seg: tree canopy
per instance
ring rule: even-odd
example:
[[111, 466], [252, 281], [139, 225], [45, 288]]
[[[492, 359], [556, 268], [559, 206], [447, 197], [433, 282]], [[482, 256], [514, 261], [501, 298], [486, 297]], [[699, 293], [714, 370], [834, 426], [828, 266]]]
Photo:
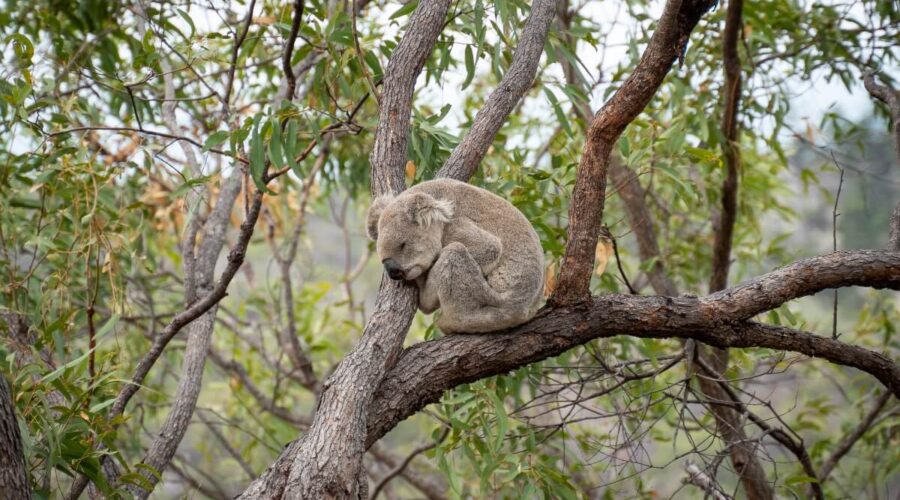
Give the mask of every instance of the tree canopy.
[[[659, 496], [733, 498], [896, 496], [899, 490], [900, 342], [900, 91], [896, 90], [900, 9], [892, 1], [698, 0], [575, 2], [564, 0], [454, 1], [0, 0], [0, 119], [6, 132], [0, 136], [0, 487], [24, 498], [134, 497], [283, 498], [599, 498]], [[417, 308], [415, 285], [385, 279], [363, 228], [363, 215], [372, 198], [441, 176], [474, 183], [506, 198], [530, 219], [545, 251], [545, 306], [525, 325], [491, 334], [444, 336]]]

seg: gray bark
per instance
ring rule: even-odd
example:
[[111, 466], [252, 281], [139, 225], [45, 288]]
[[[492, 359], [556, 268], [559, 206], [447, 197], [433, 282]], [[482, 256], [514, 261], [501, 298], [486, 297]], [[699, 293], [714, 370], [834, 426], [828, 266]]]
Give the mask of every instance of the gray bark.
[[900, 289], [900, 255], [886, 251], [856, 251], [835, 253], [798, 262], [718, 293], [702, 297], [633, 296], [613, 294], [596, 297], [586, 306], [545, 310], [528, 323], [504, 333], [457, 336], [416, 344], [406, 349], [378, 389], [369, 419], [367, 444], [373, 443], [401, 421], [425, 406], [438, 400], [445, 391], [461, 384], [508, 372], [530, 363], [558, 355], [567, 350], [595, 339], [623, 335], [647, 338], [676, 338], [697, 340], [713, 346], [738, 348], [761, 347], [796, 352], [862, 370], [874, 376], [895, 395], [900, 395], [900, 367], [887, 356], [825, 337], [787, 328], [748, 321], [759, 313], [776, 308], [785, 302], [829, 288], [849, 286]]
[[0, 374], [0, 491], [3, 497], [12, 500], [26, 500], [31, 498], [30, 483], [28, 478], [19, 428], [15, 413], [15, 408], [10, 388], [4, 375]]
[[[295, 452], [289, 466], [273, 475], [271, 469], [251, 485], [243, 494], [244, 498], [276, 497], [301, 498], [354, 498], [360, 495], [358, 482], [362, 468], [367, 411], [375, 388], [394, 363], [402, 348], [402, 344], [417, 307], [415, 288], [409, 285], [384, 279], [375, 306], [375, 310], [357, 346], [346, 356], [323, 386], [313, 423], [300, 442], [291, 451]], [[403, 191], [405, 187], [403, 170], [406, 160], [409, 125], [415, 82], [433, 48], [447, 15], [449, 0], [420, 2], [412, 15], [409, 27], [392, 56], [385, 73], [379, 123], [370, 160], [372, 165], [372, 189], [374, 195]]]
[[490, 95], [483, 107], [479, 110], [470, 129], [437, 174], [438, 177], [448, 177], [465, 181], [473, 175], [508, 116], [532, 86], [548, 34], [549, 27], [556, 14], [556, 0], [535, 0], [532, 5], [530, 16], [519, 39], [511, 65], [498, 86]]
[[[416, 288], [384, 280], [376, 303], [376, 312], [366, 327], [359, 345], [345, 358], [325, 385], [312, 428], [302, 439], [291, 443], [275, 463], [243, 493], [242, 498], [261, 498], [302, 496], [308, 498], [357, 496], [355, 482], [363, 455], [368, 412], [374, 389], [394, 364], [416, 310]], [[385, 75], [379, 123], [371, 157], [373, 195], [402, 191], [405, 187], [404, 173], [414, 83], [424, 64], [443, 25], [449, 2], [422, 2], [413, 14], [408, 31], [392, 56]], [[445, 165], [440, 174], [465, 181], [474, 172], [503, 122], [531, 85], [553, 16], [555, 1], [537, 0], [522, 35], [511, 68], [476, 119], [477, 124], [451, 156], [457, 163]]]
[[[182, 363], [182, 372], [171, 408], [161, 428], [153, 440], [142, 461], [161, 475], [172, 459], [187, 430], [201, 390], [203, 371], [211, 343], [218, 306], [214, 305], [188, 326], [188, 339]], [[242, 173], [237, 169], [226, 181], [214, 208], [205, 225], [205, 234], [193, 269], [195, 274], [192, 278], [201, 296], [210, 295], [214, 287], [215, 266], [224, 244], [230, 216], [242, 184]], [[150, 484], [155, 486], [159, 480], [157, 475], [142, 469], [142, 473]], [[134, 487], [133, 492], [137, 498], [145, 498], [153, 491]], [[256, 203], [246, 219], [255, 222], [260, 208]], [[248, 241], [253, 226], [246, 223], [242, 229]]]

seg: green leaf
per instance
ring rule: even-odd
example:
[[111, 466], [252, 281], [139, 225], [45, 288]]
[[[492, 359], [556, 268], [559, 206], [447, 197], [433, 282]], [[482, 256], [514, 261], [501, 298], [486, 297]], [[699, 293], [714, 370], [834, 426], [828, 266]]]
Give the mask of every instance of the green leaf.
[[273, 118], [270, 122], [272, 134], [269, 140], [269, 158], [273, 165], [279, 170], [283, 168], [286, 164], [282, 142], [281, 130], [279, 121]]
[[465, 56], [466, 78], [462, 85], [461, 89], [467, 88], [473, 79], [475, 72], [475, 65], [473, 52], [471, 46], [467, 45], [465, 49]]
[[16, 57], [30, 65], [32, 57], [34, 53], [34, 48], [32, 43], [29, 38], [21, 34], [16, 33], [8, 36], [4, 39], [4, 44], [12, 44], [14, 53]]
[[412, 0], [404, 5], [399, 9], [392, 14], [389, 19], [393, 20], [411, 13], [413, 12], [418, 5], [418, 0]]
[[260, 134], [260, 123], [262, 115], [258, 114], [254, 119], [253, 125], [251, 133], [249, 158], [250, 166], [249, 166], [251, 177], [258, 190], [270, 194], [275, 194], [268, 189], [263, 178], [267, 165], [265, 158], [265, 151]]
[[203, 148], [203, 152], [206, 152], [224, 142], [230, 137], [230, 133], [227, 131], [218, 131], [208, 136], [204, 143]]

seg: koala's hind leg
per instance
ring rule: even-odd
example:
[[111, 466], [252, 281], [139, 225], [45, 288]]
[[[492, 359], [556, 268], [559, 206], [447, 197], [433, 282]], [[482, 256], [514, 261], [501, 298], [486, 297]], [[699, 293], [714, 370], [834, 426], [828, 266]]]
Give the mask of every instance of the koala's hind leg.
[[498, 330], [510, 325], [520, 315], [501, 306], [503, 301], [497, 292], [491, 288], [483, 276], [481, 268], [463, 244], [455, 242], [444, 247], [438, 259], [430, 271], [426, 287], [427, 295], [436, 292], [441, 310], [437, 325], [444, 334], [457, 333], [474, 333]]

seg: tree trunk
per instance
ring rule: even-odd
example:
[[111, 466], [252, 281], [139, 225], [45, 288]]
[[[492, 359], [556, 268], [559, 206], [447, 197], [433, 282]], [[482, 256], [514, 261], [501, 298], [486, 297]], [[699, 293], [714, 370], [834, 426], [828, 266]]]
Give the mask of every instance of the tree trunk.
[[0, 496], [7, 499], [14, 500], [31, 499], [30, 487], [18, 424], [15, 414], [14, 404], [9, 385], [4, 376], [0, 374], [0, 492]]

